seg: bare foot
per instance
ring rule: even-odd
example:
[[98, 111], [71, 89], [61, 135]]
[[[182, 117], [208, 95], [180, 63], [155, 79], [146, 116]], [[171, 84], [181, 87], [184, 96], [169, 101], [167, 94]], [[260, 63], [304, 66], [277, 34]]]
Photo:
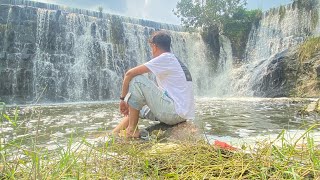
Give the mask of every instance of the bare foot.
[[140, 133], [138, 129], [134, 130], [135, 131], [131, 131], [127, 129], [125, 130], [120, 131], [120, 133], [118, 134], [120, 137], [131, 138], [138, 138], [140, 137]]
[[115, 129], [110, 133], [115, 136], [119, 135], [120, 131], [121, 130], [115, 130]]

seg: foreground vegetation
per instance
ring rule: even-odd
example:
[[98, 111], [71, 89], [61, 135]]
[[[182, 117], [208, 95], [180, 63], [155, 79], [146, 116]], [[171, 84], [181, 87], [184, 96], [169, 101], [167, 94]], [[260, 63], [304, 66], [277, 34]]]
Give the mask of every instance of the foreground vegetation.
[[[315, 179], [320, 178], [320, 148], [313, 138], [312, 133], [319, 130], [320, 124], [316, 124], [307, 128], [304, 133], [297, 138], [288, 140], [284, 131], [271, 141], [260, 141], [253, 145], [243, 145], [237, 149], [228, 150], [212, 142], [208, 143], [207, 139], [175, 141], [155, 135], [150, 141], [134, 140], [129, 140], [101, 135], [94, 140], [84, 137], [70, 138], [65, 144], [57, 144], [57, 149], [51, 150], [46, 146], [38, 142], [40, 133], [6, 141], [4, 136], [0, 134], [0, 179]], [[10, 123], [16, 132], [24, 122], [20, 122], [16, 112], [13, 116], [6, 115], [4, 111], [5, 104], [0, 103], [1, 129], [4, 123]]]
[[[287, 142], [281, 133], [274, 142], [258, 142], [253, 149], [243, 146], [242, 149], [231, 151], [219, 148], [204, 141], [192, 142], [165, 142], [155, 141], [142, 142], [138, 140], [120, 140], [115, 138], [107, 139], [95, 143], [91, 143], [84, 139], [79, 142], [70, 139], [67, 145], [60, 145], [61, 147], [54, 151], [50, 151], [43, 147], [37, 146], [33, 144], [27, 147], [20, 144], [16, 141], [1, 145], [0, 179], [216, 179], [290, 179], [311, 179], [320, 178], [320, 151], [313, 139], [309, 135], [310, 130], [317, 126], [313, 126], [293, 144]], [[300, 144], [296, 142], [303, 139], [304, 144]], [[275, 145], [276, 141], [281, 142], [281, 146]]]
[[[285, 144], [280, 148], [270, 143], [260, 144], [256, 150], [246, 153], [241, 150], [234, 152], [220, 149], [203, 142], [191, 143], [142, 143], [138, 141], [130, 141], [119, 143], [107, 143], [98, 147], [93, 146], [84, 140], [80, 143], [69, 143], [67, 147], [54, 152], [49, 152], [44, 149], [37, 148], [33, 149], [18, 147], [19, 153], [9, 153], [6, 148], [1, 150], [2, 161], [0, 167], [1, 179], [171, 179], [209, 179], [213, 178], [252, 179], [299, 179], [301, 178], [312, 179], [320, 177], [320, 162], [318, 158], [320, 155], [320, 151], [314, 146], [312, 138], [306, 137], [306, 146], [298, 148], [289, 144]], [[13, 144], [6, 145], [7, 148], [17, 146]]]

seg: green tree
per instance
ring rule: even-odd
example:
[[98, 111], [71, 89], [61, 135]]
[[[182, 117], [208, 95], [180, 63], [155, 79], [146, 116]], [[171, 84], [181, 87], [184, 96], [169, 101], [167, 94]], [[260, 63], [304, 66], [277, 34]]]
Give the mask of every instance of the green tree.
[[251, 10], [249, 11], [243, 8], [239, 8], [234, 13], [231, 18], [226, 18], [223, 23], [223, 34], [230, 38], [230, 39], [232, 43], [233, 51], [233, 55], [241, 60], [244, 53], [249, 34], [251, 30], [253, 24], [257, 25], [262, 16], [262, 11], [260, 10]]
[[174, 14], [181, 19], [182, 25], [189, 29], [196, 28], [201, 28], [203, 38], [211, 47], [215, 56], [218, 57], [220, 52], [219, 51], [220, 47], [219, 43], [219, 34], [223, 34], [231, 39], [234, 55], [240, 59], [241, 59], [244, 52], [244, 48], [247, 42], [248, 36], [251, 29], [253, 23], [257, 23], [260, 19], [262, 14], [262, 10], [254, 10], [248, 11], [244, 8], [247, 2], [246, 0], [182, 0], [177, 3], [176, 10], [174, 10]]
[[98, 6], [98, 8], [97, 8], [99, 12], [101, 12], [102, 14], [103, 10], [103, 7], [102, 6]]
[[179, 18], [180, 18], [183, 25], [188, 28], [200, 28], [217, 27], [222, 30], [223, 26], [223, 22], [226, 18], [230, 18], [239, 8], [243, 8], [246, 4], [246, 0], [182, 0], [177, 3], [176, 8], [173, 12]]
[[99, 16], [99, 18], [102, 18], [103, 16], [103, 7], [102, 6], [98, 6]]

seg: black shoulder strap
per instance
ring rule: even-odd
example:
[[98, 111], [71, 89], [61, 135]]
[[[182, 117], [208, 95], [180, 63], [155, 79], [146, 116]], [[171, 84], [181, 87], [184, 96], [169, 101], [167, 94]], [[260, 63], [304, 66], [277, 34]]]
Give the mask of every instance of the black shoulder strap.
[[186, 81], [192, 81], [192, 77], [190, 72], [187, 67], [186, 67], [182, 61], [180, 61], [180, 59], [176, 57], [185, 75], [186, 79]]

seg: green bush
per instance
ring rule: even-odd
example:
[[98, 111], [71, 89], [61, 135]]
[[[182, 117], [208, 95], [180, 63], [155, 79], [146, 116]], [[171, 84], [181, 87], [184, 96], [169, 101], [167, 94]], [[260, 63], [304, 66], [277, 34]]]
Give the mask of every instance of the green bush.
[[253, 25], [257, 25], [261, 19], [262, 15], [262, 11], [260, 10], [251, 10], [249, 11], [242, 8], [241, 8], [230, 18], [226, 18], [225, 22], [224, 23], [224, 34], [231, 40], [234, 54], [234, 56], [241, 58], [243, 58], [242, 57], [244, 53], [249, 34]]
[[306, 41], [300, 46], [298, 55], [299, 57], [300, 62], [304, 62], [308, 60], [314, 56], [314, 55], [320, 51], [320, 37], [312, 37]]

